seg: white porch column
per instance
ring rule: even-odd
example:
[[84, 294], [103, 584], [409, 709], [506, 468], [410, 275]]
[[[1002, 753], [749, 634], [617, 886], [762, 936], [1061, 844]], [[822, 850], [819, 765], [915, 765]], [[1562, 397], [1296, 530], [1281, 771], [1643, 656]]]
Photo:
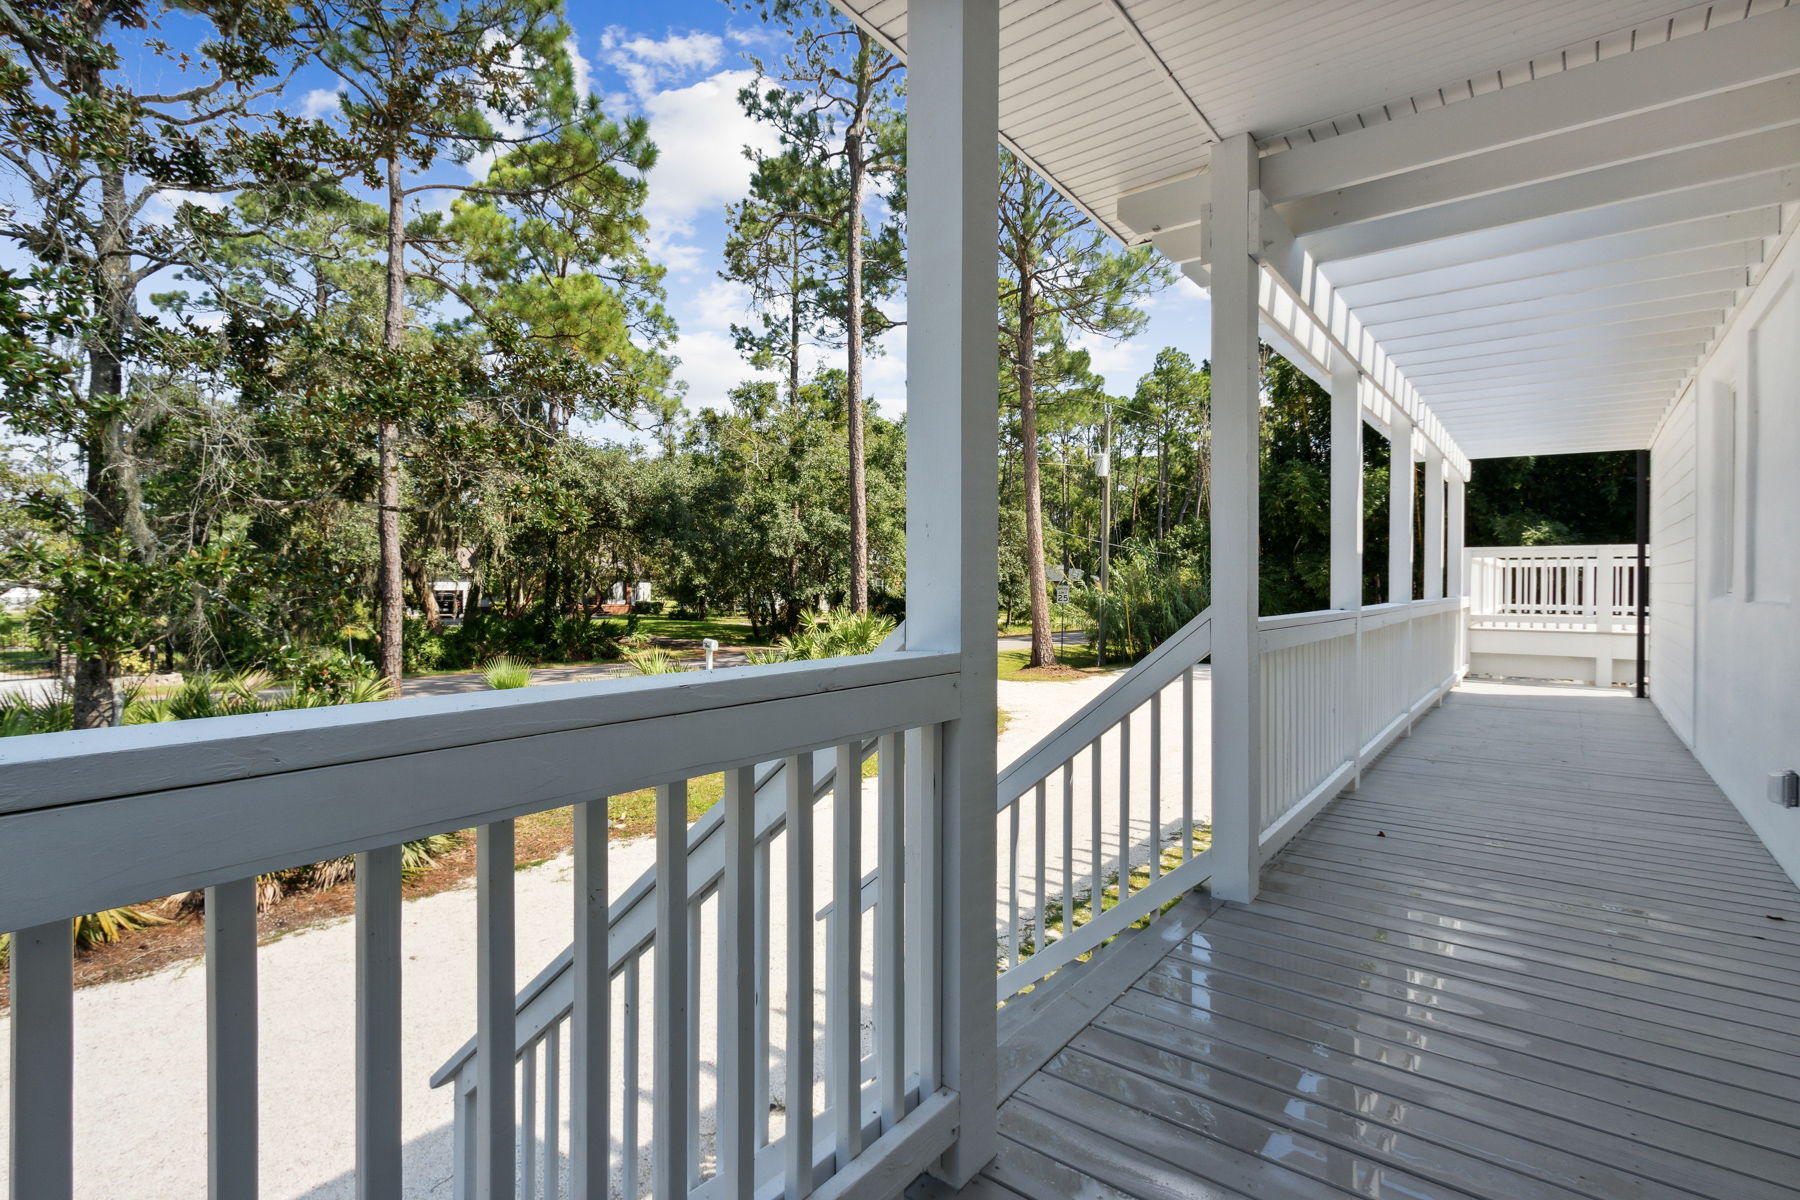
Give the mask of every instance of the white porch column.
[[960, 715], [944, 727], [938, 791], [941, 813], [940, 997], [942, 1084], [960, 1094], [960, 1135], [940, 1166], [947, 1181], [961, 1186], [994, 1156], [996, 1025], [994, 990], [997, 545], [997, 350], [994, 335], [998, 153], [998, 0], [913, 0], [909, 11], [908, 100], [908, 265], [907, 648], [961, 653]]
[[1441, 451], [1433, 446], [1426, 454], [1423, 553], [1423, 599], [1437, 599], [1445, 596], [1445, 544], [1446, 462]]
[[1362, 428], [1360, 396], [1361, 372], [1355, 363], [1343, 355], [1335, 355], [1333, 364], [1331, 393], [1330, 526], [1330, 608], [1350, 611], [1361, 607], [1363, 592], [1363, 548], [1364, 544]]
[[1449, 481], [1447, 503], [1447, 568], [1446, 595], [1462, 597], [1469, 593], [1466, 563], [1465, 495], [1466, 480], [1453, 474]]
[[1390, 435], [1389, 528], [1389, 602], [1404, 603], [1413, 599], [1412, 589], [1414, 482], [1414, 465], [1412, 455], [1413, 422], [1396, 408], [1393, 414]]
[[1211, 309], [1212, 403], [1211, 579], [1212, 583], [1212, 854], [1219, 862], [1209, 887], [1225, 900], [1248, 901], [1256, 894], [1258, 882], [1257, 846], [1260, 820], [1260, 673], [1257, 646], [1259, 599], [1259, 441], [1258, 271], [1249, 217], [1252, 194], [1258, 183], [1258, 158], [1254, 142], [1242, 134], [1215, 145], [1212, 152]]

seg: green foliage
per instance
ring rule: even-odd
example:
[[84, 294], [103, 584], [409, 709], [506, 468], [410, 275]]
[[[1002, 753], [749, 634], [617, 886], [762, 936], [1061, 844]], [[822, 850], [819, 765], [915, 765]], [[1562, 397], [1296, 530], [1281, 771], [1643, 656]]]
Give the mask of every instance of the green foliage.
[[1636, 452], [1614, 452], [1478, 460], [1474, 465], [1467, 495], [1468, 546], [1611, 544], [1636, 542]]
[[1198, 563], [1157, 554], [1153, 548], [1133, 544], [1112, 556], [1107, 589], [1103, 592], [1096, 584], [1083, 584], [1073, 588], [1071, 597], [1084, 613], [1092, 641], [1103, 628], [1109, 658], [1136, 658], [1166, 640], [1206, 608], [1210, 601], [1209, 587]]
[[486, 663], [483, 668], [483, 675], [489, 687], [495, 690], [506, 690], [527, 687], [531, 685], [531, 670], [528, 665], [507, 657], [497, 657]]
[[778, 640], [774, 648], [779, 658], [765, 658], [761, 661], [794, 661], [865, 655], [873, 653], [895, 628], [894, 620], [879, 613], [861, 614], [845, 609], [829, 613], [809, 612], [804, 616], [799, 631]]
[[642, 649], [629, 652], [624, 657], [638, 673], [644, 675], [657, 675], [685, 672], [686, 668], [680, 661], [666, 651], [659, 648], [647, 647]]

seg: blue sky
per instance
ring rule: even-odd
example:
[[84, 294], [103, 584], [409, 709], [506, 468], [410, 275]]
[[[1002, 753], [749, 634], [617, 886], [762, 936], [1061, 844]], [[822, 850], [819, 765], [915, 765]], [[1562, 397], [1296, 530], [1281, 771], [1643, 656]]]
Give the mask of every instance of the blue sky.
[[[741, 113], [736, 93], [755, 78], [750, 53], [774, 62], [784, 48], [781, 36], [748, 13], [734, 11], [722, 0], [677, 0], [655, 4], [571, 0], [568, 10], [578, 67], [611, 114], [644, 114], [659, 149], [659, 162], [651, 173], [648, 206], [653, 254], [668, 267], [668, 307], [679, 328], [677, 377], [686, 383], [689, 408], [722, 404], [730, 387], [755, 374], [731, 345], [729, 325], [747, 320], [745, 291], [720, 277], [724, 206], [744, 196], [751, 168], [743, 147], [773, 148], [772, 134]], [[1187, 280], [1148, 300], [1149, 325], [1138, 337], [1126, 343], [1084, 342], [1112, 393], [1128, 394], [1161, 347], [1171, 344], [1202, 360], [1209, 346], [1205, 295]], [[889, 414], [904, 410], [904, 327], [883, 338], [865, 368], [869, 395]], [[285, 102], [308, 113], [323, 114], [336, 109], [330, 78], [321, 71], [295, 78]], [[600, 436], [627, 437], [629, 431], [609, 424], [593, 431]], [[904, 298], [893, 307], [902, 315]]]

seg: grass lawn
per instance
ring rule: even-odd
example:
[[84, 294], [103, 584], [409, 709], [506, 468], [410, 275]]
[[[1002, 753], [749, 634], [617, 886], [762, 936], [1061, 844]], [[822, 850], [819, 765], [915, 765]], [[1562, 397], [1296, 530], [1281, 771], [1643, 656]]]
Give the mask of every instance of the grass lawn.
[[686, 620], [668, 616], [638, 616], [637, 631], [653, 638], [686, 639], [698, 640], [710, 637], [716, 639], [723, 645], [767, 645], [769, 638], [753, 635], [748, 617], [741, 614], [728, 614], [699, 619]]
[[1029, 649], [1001, 650], [998, 656], [999, 680], [1034, 681], [1051, 680], [1068, 681], [1098, 672], [1120, 669], [1131, 665], [1132, 660], [1109, 655], [1105, 668], [1096, 667], [1095, 647], [1085, 645], [1069, 645], [1057, 647], [1058, 667], [1032, 671], [1028, 666], [1030, 654]]

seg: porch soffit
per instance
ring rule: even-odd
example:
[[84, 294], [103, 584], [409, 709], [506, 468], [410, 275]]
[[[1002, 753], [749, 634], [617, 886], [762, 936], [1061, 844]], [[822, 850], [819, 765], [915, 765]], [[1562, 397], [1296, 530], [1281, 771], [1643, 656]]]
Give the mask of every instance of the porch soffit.
[[[1365, 338], [1470, 457], [1641, 447], [1793, 220], [1800, 203], [1800, 9], [1783, 0], [1684, 5], [1662, 0], [1511, 0], [1503, 5], [1435, 0], [1365, 0], [1328, 6], [1302, 0], [1002, 0], [1001, 137], [1117, 238], [1157, 248], [1202, 279], [1204, 173], [1216, 138], [1249, 132], [1262, 147], [1267, 226], [1288, 244], [1270, 262], [1320, 316]], [[833, 0], [902, 55], [906, 46], [906, 0]], [[1187, 213], [1153, 220], [1142, 211], [1157, 185], [1185, 179]]]

